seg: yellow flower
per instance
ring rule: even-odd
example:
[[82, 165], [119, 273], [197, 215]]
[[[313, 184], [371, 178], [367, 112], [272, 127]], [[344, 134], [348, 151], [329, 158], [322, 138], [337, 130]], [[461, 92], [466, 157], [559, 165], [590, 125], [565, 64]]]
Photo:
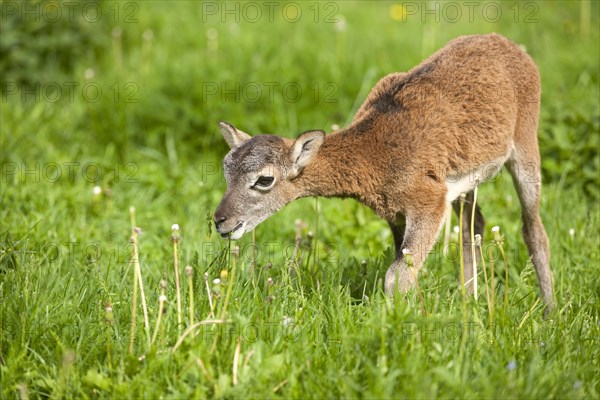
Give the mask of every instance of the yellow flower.
[[401, 4], [394, 4], [390, 6], [390, 11], [389, 9], [390, 16], [393, 20], [400, 21], [405, 21], [406, 15], [406, 11], [403, 5]]

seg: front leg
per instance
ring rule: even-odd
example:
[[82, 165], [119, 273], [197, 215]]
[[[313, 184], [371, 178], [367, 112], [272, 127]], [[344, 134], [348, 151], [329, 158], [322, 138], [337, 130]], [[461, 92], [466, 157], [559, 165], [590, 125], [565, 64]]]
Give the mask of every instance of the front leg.
[[[404, 293], [411, 289], [415, 284], [417, 279], [417, 274], [429, 252], [432, 248], [443, 223], [446, 210], [444, 199], [440, 199], [439, 207], [432, 207], [426, 211], [422, 210], [416, 210], [406, 215], [406, 227], [401, 248], [396, 250], [396, 259], [387, 271], [385, 279], [385, 294], [392, 297], [396, 290]], [[412, 268], [406, 264], [402, 250], [408, 249], [412, 253], [413, 264]]]

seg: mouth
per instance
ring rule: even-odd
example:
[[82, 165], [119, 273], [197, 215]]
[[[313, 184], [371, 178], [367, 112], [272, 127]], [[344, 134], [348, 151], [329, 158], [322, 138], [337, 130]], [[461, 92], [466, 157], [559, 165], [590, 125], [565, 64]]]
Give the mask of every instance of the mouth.
[[229, 238], [233, 240], [237, 240], [237, 239], [241, 238], [245, 231], [244, 227], [246, 226], [245, 222], [240, 222], [231, 230], [227, 232], [220, 232], [221, 237], [224, 238]]

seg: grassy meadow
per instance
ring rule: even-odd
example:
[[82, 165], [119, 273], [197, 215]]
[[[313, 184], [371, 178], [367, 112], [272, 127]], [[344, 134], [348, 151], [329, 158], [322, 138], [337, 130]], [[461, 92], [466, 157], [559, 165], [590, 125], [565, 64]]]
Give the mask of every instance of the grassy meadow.
[[[599, 4], [591, 1], [443, 2], [332, 1], [328, 2], [73, 1], [2, 1], [0, 40], [1, 111], [0, 116], [0, 398], [585, 398], [600, 398], [600, 175]], [[393, 241], [387, 225], [369, 209], [351, 200], [309, 198], [294, 202], [237, 242], [222, 240], [212, 226], [212, 215], [226, 189], [220, 162], [228, 150], [216, 124], [223, 119], [250, 133], [275, 133], [291, 138], [303, 131], [346, 125], [372, 86], [387, 72], [406, 71], [458, 35], [498, 32], [523, 46], [540, 67], [543, 94], [539, 134], [544, 181], [541, 214], [550, 239], [557, 311], [544, 320], [537, 280], [522, 239], [519, 202], [507, 171], [480, 187], [478, 197], [487, 225], [481, 248], [486, 262], [480, 269], [478, 299], [461, 300], [457, 234], [451, 233], [449, 247], [435, 246], [419, 276], [419, 290], [390, 300], [382, 294], [383, 278], [393, 259]], [[502, 240], [495, 241], [489, 228], [499, 225]]]

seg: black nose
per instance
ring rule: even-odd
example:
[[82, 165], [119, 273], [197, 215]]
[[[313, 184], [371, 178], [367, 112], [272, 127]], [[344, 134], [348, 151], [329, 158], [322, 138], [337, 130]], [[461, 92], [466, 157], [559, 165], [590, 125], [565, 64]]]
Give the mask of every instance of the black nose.
[[215, 226], [218, 230], [219, 228], [219, 227], [227, 218], [224, 216], [218, 215], [220, 214], [215, 214], [214, 218]]

